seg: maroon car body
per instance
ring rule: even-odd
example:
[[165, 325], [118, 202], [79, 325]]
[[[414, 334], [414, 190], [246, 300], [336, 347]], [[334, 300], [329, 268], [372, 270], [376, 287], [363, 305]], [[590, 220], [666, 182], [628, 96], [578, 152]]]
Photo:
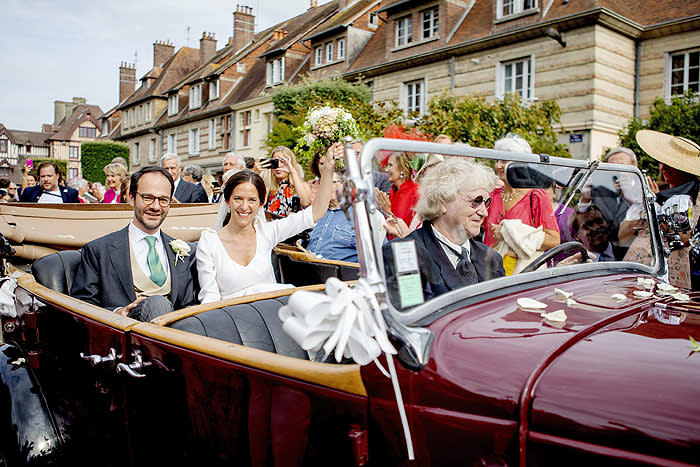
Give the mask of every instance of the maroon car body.
[[[452, 292], [407, 311], [384, 310], [391, 338], [399, 353], [394, 357], [416, 458], [410, 461], [392, 383], [374, 364], [318, 363], [281, 332], [276, 312], [291, 291], [269, 293], [179, 310], [149, 323], [139, 323], [74, 299], [61, 292], [61, 284], [46, 288], [34, 275], [16, 271], [18, 319], [3, 318], [4, 344], [0, 350], [2, 453], [7, 463], [57, 462], [150, 465], [231, 465], [365, 465], [692, 465], [700, 462], [700, 354], [694, 351], [690, 336], [700, 340], [697, 296], [686, 303], [670, 297], [636, 298], [640, 277], [660, 280], [667, 268], [659, 253], [651, 266], [623, 261], [554, 268], [496, 280]], [[286, 278], [341, 276], [349, 272], [333, 262], [285, 262], [282, 273]], [[550, 321], [515, 304], [522, 296], [546, 303], [549, 310], [566, 309], [566, 322]], [[420, 150], [457, 155], [489, 155], [460, 148], [418, 144]], [[371, 141], [365, 151], [404, 150], [408, 142]], [[576, 303], [563, 303], [555, 297], [555, 287], [573, 293]], [[562, 165], [584, 169], [583, 161], [554, 161]], [[651, 249], [659, 249], [660, 237], [652, 231]], [[628, 297], [620, 302], [609, 299], [618, 292]], [[375, 266], [362, 262], [363, 277]], [[653, 212], [649, 224], [657, 228]]]

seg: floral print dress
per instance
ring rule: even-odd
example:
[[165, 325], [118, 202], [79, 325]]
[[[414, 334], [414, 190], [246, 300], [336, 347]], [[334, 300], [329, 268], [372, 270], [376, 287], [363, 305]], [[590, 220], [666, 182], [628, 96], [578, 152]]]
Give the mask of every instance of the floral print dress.
[[271, 213], [285, 218], [290, 213], [294, 212], [293, 207], [292, 199], [294, 195], [289, 180], [280, 182], [278, 190], [275, 192], [270, 192], [266, 205], [266, 210]]

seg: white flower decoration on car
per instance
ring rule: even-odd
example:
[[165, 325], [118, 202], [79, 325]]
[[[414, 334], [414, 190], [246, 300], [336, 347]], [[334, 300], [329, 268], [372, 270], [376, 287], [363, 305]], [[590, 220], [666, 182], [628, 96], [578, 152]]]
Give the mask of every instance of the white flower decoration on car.
[[171, 248], [176, 255], [175, 261], [175, 265], [177, 265], [178, 260], [184, 260], [185, 257], [189, 256], [191, 250], [190, 246], [186, 241], [179, 239], [173, 239], [169, 244]]

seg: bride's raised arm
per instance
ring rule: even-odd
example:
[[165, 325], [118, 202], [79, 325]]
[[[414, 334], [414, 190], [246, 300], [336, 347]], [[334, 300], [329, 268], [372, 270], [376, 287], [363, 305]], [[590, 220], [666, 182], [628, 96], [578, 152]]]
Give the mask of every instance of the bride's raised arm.
[[339, 142], [333, 144], [328, 150], [325, 157], [325, 161], [322, 168], [320, 168], [321, 174], [319, 188], [315, 199], [312, 205], [312, 211], [314, 224], [327, 213], [333, 187], [333, 174], [335, 169], [336, 161], [343, 157], [343, 144]]

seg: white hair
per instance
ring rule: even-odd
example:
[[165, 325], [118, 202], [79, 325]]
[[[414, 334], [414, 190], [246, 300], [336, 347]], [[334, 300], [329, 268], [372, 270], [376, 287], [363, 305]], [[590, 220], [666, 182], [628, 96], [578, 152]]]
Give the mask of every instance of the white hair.
[[238, 171], [242, 170], [246, 168], [245, 162], [243, 157], [232, 152], [230, 152], [225, 155], [223, 162], [225, 162], [229, 159], [232, 158], [236, 158], [237, 162], [235, 165], [234, 169]]
[[420, 182], [420, 188], [421, 196], [416, 206], [416, 210], [420, 218], [426, 220], [434, 220], [442, 215], [442, 208], [456, 199], [458, 192], [468, 192], [483, 189], [490, 193], [495, 188], [498, 178], [490, 167], [480, 163], [465, 160], [458, 157], [453, 157], [439, 164], [437, 169], [428, 171]]
[[502, 151], [531, 154], [532, 150], [530, 145], [525, 139], [518, 135], [514, 133], [508, 133], [506, 136], [498, 140], [494, 144], [494, 149]]
[[164, 162], [168, 160], [174, 159], [178, 160], [177, 161], [178, 166], [181, 166], [181, 159], [177, 154], [166, 152], [161, 158], [161, 162]]
[[633, 150], [625, 147], [615, 147], [617, 148], [610, 149], [605, 156], [605, 162], [607, 162], [609, 158], [613, 155], [618, 153], [622, 153], [628, 155], [632, 161], [635, 167], [638, 163], [637, 157]]

